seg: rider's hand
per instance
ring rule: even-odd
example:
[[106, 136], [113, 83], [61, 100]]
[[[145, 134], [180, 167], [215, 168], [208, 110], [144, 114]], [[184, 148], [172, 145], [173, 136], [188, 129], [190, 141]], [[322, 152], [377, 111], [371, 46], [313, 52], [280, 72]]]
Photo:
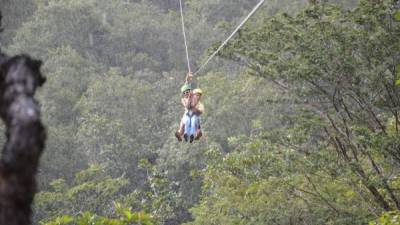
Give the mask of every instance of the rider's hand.
[[186, 81], [188, 81], [188, 82], [192, 81], [193, 75], [191, 72], [188, 72], [186, 77]]

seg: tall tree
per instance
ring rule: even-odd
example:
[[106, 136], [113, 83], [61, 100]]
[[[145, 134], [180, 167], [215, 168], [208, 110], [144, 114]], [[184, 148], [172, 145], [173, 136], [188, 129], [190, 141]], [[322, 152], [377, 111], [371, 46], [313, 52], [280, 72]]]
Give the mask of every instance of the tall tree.
[[45, 79], [40, 72], [41, 62], [33, 59], [26, 55], [11, 57], [1, 54], [0, 57], [0, 117], [5, 123], [7, 130], [7, 142], [3, 150], [0, 165], [0, 224], [19, 225], [27, 225], [31, 223], [31, 205], [36, 189], [36, 181], [35, 177], [38, 169], [40, 156], [43, 150], [46, 137], [44, 128], [40, 120], [39, 106], [33, 97], [37, 88], [44, 84]]

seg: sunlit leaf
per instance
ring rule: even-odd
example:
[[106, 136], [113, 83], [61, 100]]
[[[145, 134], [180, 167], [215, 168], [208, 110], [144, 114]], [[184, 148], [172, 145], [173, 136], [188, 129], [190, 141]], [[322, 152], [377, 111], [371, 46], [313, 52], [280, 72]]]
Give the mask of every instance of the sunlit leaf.
[[398, 11], [394, 14], [394, 18], [399, 21], [400, 21], [400, 10]]

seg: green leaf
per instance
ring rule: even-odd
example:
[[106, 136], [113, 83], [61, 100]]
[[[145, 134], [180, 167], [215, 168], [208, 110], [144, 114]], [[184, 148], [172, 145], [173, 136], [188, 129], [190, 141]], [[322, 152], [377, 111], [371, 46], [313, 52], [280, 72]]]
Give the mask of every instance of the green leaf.
[[396, 20], [400, 21], [400, 11], [397, 11], [394, 15], [394, 17]]
[[79, 225], [85, 225], [90, 224], [90, 222], [93, 216], [88, 212], [83, 212], [85, 213], [82, 213], [80, 217], [77, 219], [76, 223]]
[[125, 209], [124, 212], [125, 217], [129, 223], [130, 221], [131, 223], [133, 216], [130, 210], [129, 209]]
[[396, 66], [396, 70], [397, 78], [396, 85], [400, 85], [400, 64]]
[[397, 77], [400, 79], [400, 64], [396, 66]]
[[69, 216], [65, 216], [67, 215], [63, 216], [62, 215], [61, 220], [62, 224], [67, 224], [71, 222], [72, 221], [74, 220]]

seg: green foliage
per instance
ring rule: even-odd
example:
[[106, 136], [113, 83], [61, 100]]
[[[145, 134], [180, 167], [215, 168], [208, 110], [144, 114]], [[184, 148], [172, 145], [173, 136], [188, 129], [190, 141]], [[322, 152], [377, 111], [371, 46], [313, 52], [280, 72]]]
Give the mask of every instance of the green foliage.
[[[400, 86], [400, 65], [399, 63], [396, 67], [397, 75], [396, 85]], [[400, 21], [400, 10], [397, 10], [394, 16], [394, 18], [398, 21]], [[400, 47], [400, 45], [398, 45], [397, 48], [398, 50]]]
[[[191, 224], [290, 224], [303, 222], [307, 224], [365, 224], [383, 211], [396, 209], [399, 195], [397, 178], [390, 175], [399, 173], [400, 169], [397, 160], [399, 125], [397, 110], [398, 102], [390, 100], [399, 93], [395, 85], [398, 71], [393, 70], [398, 62], [392, 59], [398, 58], [399, 28], [397, 23], [390, 27], [392, 1], [373, 2], [361, 1], [359, 6], [348, 12], [336, 6], [316, 2], [299, 15], [282, 14], [271, 18], [265, 18], [263, 23], [247, 26], [223, 53], [225, 57], [246, 63], [252, 75], [263, 77], [288, 94], [292, 100], [291, 110], [272, 117], [282, 124], [251, 138], [247, 145], [243, 145], [243, 139], [232, 137], [228, 139], [231, 144], [239, 143], [233, 152], [207, 163], [201, 202], [191, 210], [195, 219]], [[373, 206], [373, 212], [366, 209]], [[252, 198], [252, 190], [257, 194]]]
[[175, 221], [178, 219], [179, 205], [176, 205], [182, 198], [176, 189], [180, 184], [176, 182], [172, 182], [167, 178], [167, 174], [159, 171], [152, 165], [146, 160], [141, 160], [139, 163], [139, 167], [146, 170], [146, 188], [142, 190], [136, 190], [130, 194], [126, 195], [123, 201], [124, 205], [129, 205], [136, 209], [142, 209], [150, 214], [154, 221], [158, 221], [160, 224], [164, 224], [168, 221]]
[[[62, 179], [58, 179], [51, 182], [52, 191], [44, 191], [37, 194], [35, 198], [36, 210], [35, 218], [40, 221], [46, 221], [61, 215], [74, 215], [80, 212], [86, 211], [90, 211], [105, 214], [109, 214], [110, 205], [108, 201], [110, 199], [116, 199], [120, 198], [121, 189], [129, 184], [128, 180], [122, 177], [118, 178], [112, 178], [104, 173], [104, 169], [99, 166], [93, 165], [87, 169], [76, 174], [73, 182], [69, 183]], [[68, 220], [68, 217], [61, 217], [55, 220], [60, 221]]]
[[400, 21], [400, 11], [396, 11], [394, 15], [394, 18], [399, 21]]
[[51, 221], [45, 223], [41, 223], [41, 225], [137, 225], [135, 224], [142, 225], [153, 225], [152, 220], [146, 213], [142, 212], [132, 212], [132, 210], [128, 208], [124, 208], [118, 203], [114, 203], [115, 211], [115, 215], [111, 218], [102, 217], [95, 214], [92, 214], [88, 212], [82, 213], [78, 216], [75, 217], [65, 216], [58, 217]]
[[95, 80], [89, 85], [88, 89], [77, 105], [80, 114], [79, 121], [80, 125], [76, 134], [78, 149], [86, 154], [90, 162], [106, 165], [107, 171], [116, 174], [141, 172], [137, 167], [138, 161], [142, 158], [151, 158], [154, 153], [148, 150], [150, 146], [155, 145], [151, 142], [159, 143], [161, 138], [156, 135], [150, 135], [146, 131], [149, 127], [155, 127], [156, 121], [151, 118], [157, 115], [157, 111], [156, 105], [151, 103], [158, 101], [151, 94], [151, 88], [148, 84], [126, 77], [120, 76], [118, 69], [111, 69], [106, 75]]
[[[52, 224], [230, 224], [366, 224], [384, 211], [396, 209], [400, 192], [399, 127], [398, 104], [400, 71], [397, 66], [399, 55], [399, 25], [392, 1], [362, 1], [355, 7], [355, 1], [334, 0], [330, 1], [268, 1], [221, 54], [224, 58], [217, 58], [209, 66], [210, 71], [198, 75], [195, 80], [205, 93], [202, 100], [206, 108], [202, 118], [203, 139], [191, 145], [177, 142], [173, 134], [183, 113], [179, 100], [179, 90], [186, 68], [177, 1], [167, 0], [134, 1], [80, 0], [62, 1], [56, 0], [3, 1], [0, 8], [8, 10], [6, 29], [11, 29], [0, 38], [2, 48], [14, 53], [27, 52], [46, 61], [43, 70], [49, 80], [40, 93], [43, 116], [48, 127], [49, 140], [42, 161], [39, 180], [41, 190], [35, 198], [35, 223]], [[258, 1], [191, 0], [185, 2], [185, 17], [193, 69], [209, 53], [211, 44], [217, 45]], [[391, 221], [397, 215], [388, 213], [381, 220]]]
[[326, 176], [324, 167], [331, 166], [321, 162], [317, 164], [316, 160], [327, 156], [328, 152], [323, 152], [309, 158], [289, 147], [277, 146], [266, 140], [266, 134], [262, 133], [249, 138], [238, 138], [231, 144], [240, 143], [233, 152], [223, 156], [213, 151], [209, 152], [210, 160], [204, 175], [203, 193], [200, 203], [191, 210], [195, 220], [189, 224], [268, 224], [272, 223], [285, 224], [304, 222], [306, 224], [365, 224], [371, 216], [367, 210], [362, 210], [360, 205], [366, 205], [352, 188], [344, 182], [345, 176], [333, 180]]
[[11, 43], [14, 36], [16, 32], [24, 22], [28, 20], [30, 16], [34, 13], [36, 9], [35, 5], [32, 0], [22, 0], [17, 3], [21, 5], [16, 6], [14, 2], [5, 0], [7, 1], [1, 1], [0, 10], [3, 16], [2, 21], [2, 28], [4, 28], [4, 32], [1, 32], [0, 39], [0, 47], [5, 48]]
[[86, 59], [70, 46], [65, 46], [49, 51], [49, 58], [44, 66], [43, 71], [44, 73], [48, 74], [47, 81], [48, 86], [41, 91], [40, 99], [44, 102], [42, 108], [45, 113], [46, 121], [55, 124], [60, 124], [65, 125], [74, 120], [77, 115], [76, 111], [73, 108], [80, 97], [86, 90], [90, 80], [94, 79], [97, 75], [96, 69], [99, 67]]
[[68, 178], [72, 178], [73, 174], [79, 170], [84, 168], [87, 161], [82, 152], [77, 151], [75, 139], [70, 135], [75, 132], [78, 126], [76, 119], [79, 113], [75, 109], [75, 104], [86, 90], [90, 80], [94, 79], [97, 76], [96, 71], [97, 66], [81, 56], [78, 52], [68, 46], [65, 46], [49, 51], [49, 60], [47, 60], [43, 68], [43, 72], [47, 75], [47, 85], [40, 92], [39, 98], [42, 103], [41, 107], [43, 113], [43, 117], [46, 124], [51, 124], [48, 129], [49, 140], [47, 144], [48, 151], [45, 151], [43, 158], [42, 169], [49, 172], [42, 175], [42, 181], [46, 187], [51, 180], [59, 178], [63, 174], [68, 174]]
[[397, 74], [397, 78], [396, 85], [400, 85], [400, 63], [398, 66], [397, 64], [396, 70]]
[[[105, 28], [99, 21], [98, 16], [91, 7], [92, 1], [71, 1], [66, 4], [64, 2], [56, 1], [39, 1], [35, 15], [35, 20], [31, 20], [23, 25], [18, 31], [14, 39], [14, 45], [10, 47], [13, 52], [27, 51], [38, 57], [43, 58], [47, 55], [47, 50], [50, 49], [56, 48], [63, 45], [69, 45], [79, 50], [81, 54], [86, 54], [85, 50], [90, 48], [89, 34], [96, 32], [101, 32]], [[35, 45], [31, 45], [30, 43], [36, 43]], [[82, 35], [74, 35], [78, 33]]]
[[400, 216], [398, 212], [396, 211], [394, 212], [387, 212], [385, 213], [380, 217], [373, 222], [370, 222], [369, 225], [399, 225], [400, 223]]

